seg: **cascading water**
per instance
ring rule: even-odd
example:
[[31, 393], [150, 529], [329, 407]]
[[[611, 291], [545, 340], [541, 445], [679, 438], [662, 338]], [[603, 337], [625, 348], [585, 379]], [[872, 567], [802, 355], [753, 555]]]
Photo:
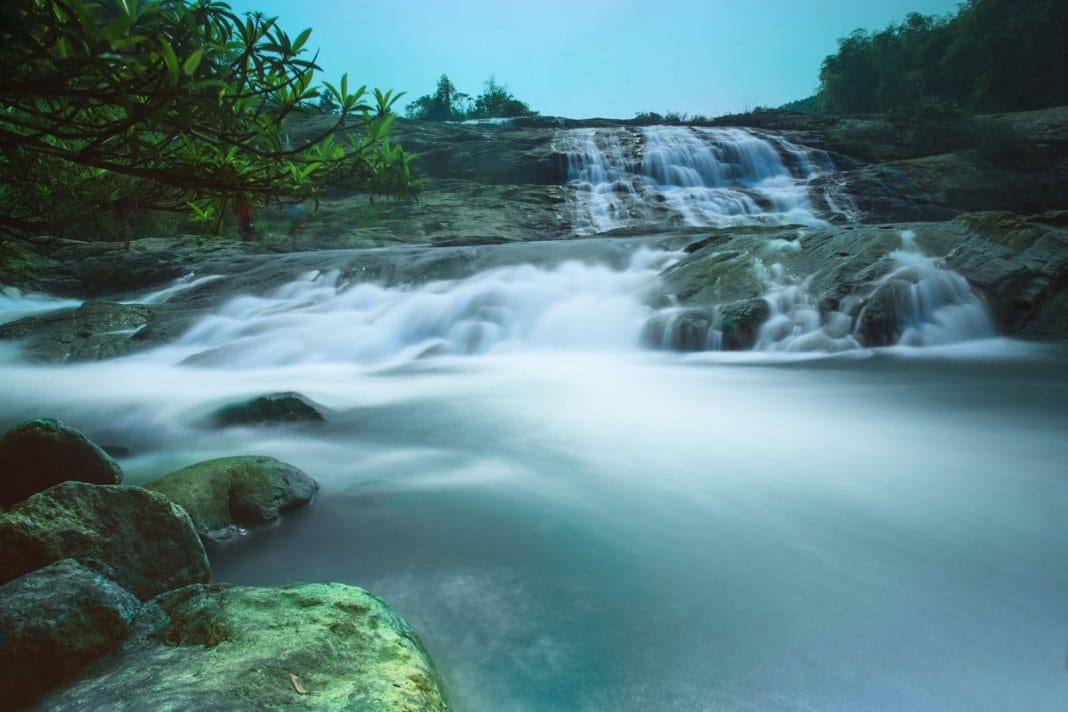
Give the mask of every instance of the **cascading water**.
[[[618, 228], [655, 222], [717, 227], [744, 224], [819, 224], [833, 214], [817, 214], [810, 196], [815, 180], [832, 172], [835, 166], [826, 152], [795, 144], [782, 137], [746, 129], [652, 126], [637, 132], [627, 129], [581, 129], [563, 132], [558, 143], [569, 159], [569, 184], [573, 189], [573, 224], [576, 234], [592, 234]], [[838, 206], [844, 199], [827, 194], [821, 201], [834, 214], [844, 214], [848, 208]]]
[[763, 298], [768, 305], [769, 316], [760, 329], [753, 349], [760, 351], [820, 352], [830, 353], [873, 345], [934, 346], [992, 337], [995, 332], [983, 301], [974, 293], [963, 277], [943, 267], [938, 259], [926, 256], [915, 243], [915, 235], [909, 230], [901, 234], [902, 246], [888, 255], [895, 266], [863, 293], [847, 297], [837, 309], [821, 312], [809, 294], [809, 280], [790, 278], [781, 262], [768, 267], [758, 260], [754, 270], [769, 287]]
[[260, 367], [306, 362], [350, 362], [371, 366], [433, 355], [467, 355], [548, 349], [633, 350], [639, 347], [642, 326], [651, 313], [645, 302], [656, 286], [659, 271], [681, 256], [675, 252], [637, 248], [622, 269], [572, 259], [550, 268], [526, 264], [498, 267], [472, 275], [415, 286], [386, 287], [367, 282], [345, 283], [338, 270], [310, 272], [262, 297], [243, 296], [226, 303], [215, 313], [204, 318], [159, 357], [171, 361], [184, 360], [191, 364]]

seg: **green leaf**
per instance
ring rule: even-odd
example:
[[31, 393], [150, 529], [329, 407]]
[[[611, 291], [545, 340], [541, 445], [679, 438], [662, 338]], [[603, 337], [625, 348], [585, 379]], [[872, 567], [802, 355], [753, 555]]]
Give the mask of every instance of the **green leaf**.
[[177, 57], [171, 44], [166, 38], [160, 36], [159, 40], [169, 75], [173, 84], [178, 82], [179, 76], [179, 67]]
[[311, 34], [313, 28], [307, 28], [298, 35], [292, 43], [291, 50], [294, 55], [298, 54], [301, 50]]
[[183, 64], [183, 70], [186, 76], [193, 76], [203, 57], [205, 52], [204, 48], [199, 48], [189, 55]]

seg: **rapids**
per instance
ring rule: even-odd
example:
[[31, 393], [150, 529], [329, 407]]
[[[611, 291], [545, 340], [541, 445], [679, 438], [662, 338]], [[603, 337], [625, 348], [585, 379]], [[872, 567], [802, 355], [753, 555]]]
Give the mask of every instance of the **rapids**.
[[[329, 580], [357, 584], [385, 598], [413, 625], [441, 667], [457, 710], [1054, 710], [1068, 697], [1065, 656], [1068, 637], [1068, 478], [1068, 353], [994, 337], [981, 303], [960, 279], [911, 247], [906, 234], [893, 276], [910, 329], [897, 347], [865, 350], [836, 319], [814, 318], [804, 284], [764, 266], [773, 312], [756, 351], [682, 353], [652, 350], [641, 339], [646, 321], [675, 307], [654, 300], [659, 273], [682, 254], [641, 240], [503, 248], [470, 269], [415, 283], [366, 279], [324, 264], [257, 296], [240, 294], [211, 310], [177, 341], [149, 352], [110, 361], [52, 366], [27, 363], [16, 344], [0, 344], [0, 427], [38, 416], [59, 417], [117, 453], [132, 485], [217, 455], [264, 454], [293, 463], [323, 483], [313, 505], [213, 553], [215, 580], [252, 584]], [[300, 391], [333, 411], [324, 427], [210, 429], [203, 416], [227, 403], [282, 389]], [[0, 301], [5, 317], [67, 306], [66, 302], [8, 290]], [[204, 274], [139, 299], [160, 302], [209, 282]]]

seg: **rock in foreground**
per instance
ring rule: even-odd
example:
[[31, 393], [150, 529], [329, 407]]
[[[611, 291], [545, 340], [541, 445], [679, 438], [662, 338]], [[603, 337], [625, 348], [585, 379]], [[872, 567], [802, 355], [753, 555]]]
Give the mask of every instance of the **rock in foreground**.
[[216, 540], [232, 535], [238, 527], [258, 526], [277, 519], [283, 513], [304, 506], [313, 499], [318, 489], [318, 483], [297, 468], [270, 457], [244, 456], [217, 459], [198, 463], [174, 472], [148, 484], [146, 488], [160, 493], [186, 510], [189, 514], [198, 533], [203, 537]]
[[159, 712], [200, 709], [253, 710], [317, 710], [434, 712], [448, 710], [442, 683], [430, 658], [411, 628], [382, 601], [358, 588], [337, 584], [301, 584], [277, 589], [236, 587], [231, 585], [189, 586], [157, 597], [143, 608], [118, 655], [89, 678], [45, 701], [49, 710], [155, 710]]
[[0, 507], [6, 508], [56, 484], [70, 480], [109, 485], [122, 483], [124, 476], [121, 467], [107, 454], [77, 431], [54, 419], [36, 419], [17, 426], [0, 438]]
[[0, 584], [63, 559], [74, 559], [119, 583], [143, 601], [169, 590], [192, 583], [205, 582], [210, 579], [210, 568], [202, 545], [187, 514], [160, 494], [134, 487], [101, 486], [79, 482], [65, 482], [31, 497], [0, 516]]
[[0, 710], [19, 709], [36, 701], [46, 691], [70, 680], [118, 643], [141, 606], [134, 596], [116, 583], [69, 558], [21, 577], [0, 587]]

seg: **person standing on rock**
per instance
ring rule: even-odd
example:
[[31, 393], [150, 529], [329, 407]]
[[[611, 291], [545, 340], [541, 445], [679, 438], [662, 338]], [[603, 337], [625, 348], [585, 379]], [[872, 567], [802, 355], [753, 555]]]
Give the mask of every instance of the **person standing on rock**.
[[252, 208], [251, 203], [248, 198], [244, 196], [240, 196], [234, 200], [234, 211], [237, 221], [238, 231], [241, 237], [242, 241], [252, 241], [254, 234], [254, 227], [252, 219]]

